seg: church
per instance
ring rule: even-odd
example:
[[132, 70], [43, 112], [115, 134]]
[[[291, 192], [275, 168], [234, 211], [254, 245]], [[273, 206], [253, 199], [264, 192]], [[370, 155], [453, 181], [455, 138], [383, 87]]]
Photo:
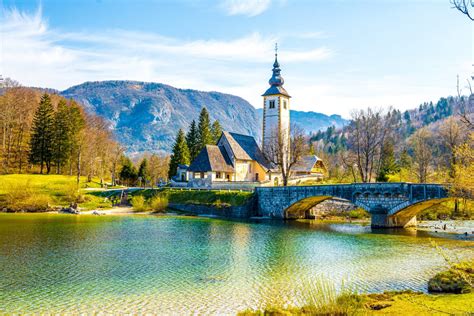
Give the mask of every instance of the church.
[[[226, 131], [223, 132], [216, 145], [206, 145], [189, 166], [183, 165], [178, 166], [177, 175], [172, 181], [173, 185], [185, 185], [189, 187], [222, 188], [237, 188], [261, 186], [277, 186], [282, 184], [282, 176], [278, 167], [266, 159], [270, 155], [269, 148], [276, 142], [275, 138], [280, 137], [278, 144], [283, 148], [282, 153], [283, 159], [289, 159], [290, 154], [289, 150], [291, 138], [290, 133], [290, 96], [283, 86], [284, 82], [278, 60], [277, 52], [275, 52], [275, 60], [273, 65], [272, 76], [269, 81], [270, 86], [263, 95], [263, 115], [262, 144], [260, 148], [254, 137]], [[322, 179], [326, 170], [323, 161], [316, 156], [303, 156], [291, 170], [289, 184], [296, 184], [308, 181], [316, 181]]]

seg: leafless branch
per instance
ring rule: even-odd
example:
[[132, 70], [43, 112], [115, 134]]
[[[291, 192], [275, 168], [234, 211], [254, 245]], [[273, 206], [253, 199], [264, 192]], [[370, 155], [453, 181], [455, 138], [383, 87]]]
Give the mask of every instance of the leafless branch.
[[474, 21], [474, 15], [469, 11], [473, 10], [468, 7], [474, 8], [474, 0], [452, 0], [450, 1], [453, 6], [454, 7], [451, 7], [456, 9], [467, 16], [471, 21]]

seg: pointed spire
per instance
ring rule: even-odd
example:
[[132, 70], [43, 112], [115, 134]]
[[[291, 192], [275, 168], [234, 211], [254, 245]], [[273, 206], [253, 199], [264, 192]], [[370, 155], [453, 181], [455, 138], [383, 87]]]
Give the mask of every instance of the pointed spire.
[[271, 87], [262, 95], [264, 96], [269, 95], [282, 94], [287, 96], [290, 97], [284, 88], [283, 89], [284, 80], [280, 73], [281, 73], [280, 64], [279, 66], [278, 57], [278, 45], [279, 44], [275, 43], [275, 60], [273, 64], [272, 75], [273, 76], [269, 79], [269, 83]]
[[279, 68], [279, 64], [277, 59], [278, 53], [278, 43], [275, 43], [275, 60], [273, 65], [274, 69], [277, 68]]
[[278, 55], [278, 45], [279, 44], [275, 43], [275, 61], [273, 65], [273, 69], [272, 70], [273, 74], [269, 81], [269, 84], [273, 86], [280, 86], [284, 84], [284, 80], [282, 76], [281, 78], [280, 72], [281, 72], [280, 66], [277, 59]]

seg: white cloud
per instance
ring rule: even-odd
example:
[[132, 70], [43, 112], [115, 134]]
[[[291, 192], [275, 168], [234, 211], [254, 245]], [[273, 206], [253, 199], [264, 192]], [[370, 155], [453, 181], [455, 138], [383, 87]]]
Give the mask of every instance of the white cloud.
[[[324, 72], [321, 62], [336, 56], [333, 50], [325, 46], [306, 49], [286, 49], [289, 35], [269, 36], [253, 33], [237, 38], [227, 40], [205, 39], [186, 41], [157, 34], [119, 30], [111, 30], [98, 33], [67, 33], [50, 28], [39, 10], [31, 14], [12, 10], [4, 11], [0, 19], [0, 75], [11, 77], [25, 85], [65, 89], [73, 85], [88, 81], [117, 79], [160, 82], [181, 88], [189, 88], [207, 91], [211, 90], [239, 95], [258, 108], [262, 103], [261, 94], [266, 90], [273, 59], [273, 45], [277, 40], [280, 44], [279, 58], [288, 91], [293, 96], [291, 104], [293, 109], [317, 111], [328, 114], [339, 113], [347, 117], [352, 109], [370, 106], [395, 106], [403, 109], [412, 108], [421, 102], [455, 93], [456, 74], [460, 74], [461, 80], [471, 74], [471, 63], [466, 61], [453, 65], [451, 73], [442, 73], [438, 79], [433, 78], [421, 84], [412, 77], [393, 74], [367, 80], [363, 69], [358, 65], [344, 71]], [[452, 78], [453, 86], [446, 86], [444, 77]], [[303, 36], [321, 36], [308, 33]]]
[[230, 15], [245, 15], [250, 17], [259, 15], [265, 11], [269, 8], [272, 1], [270, 0], [224, 0], [221, 5], [224, 10]]
[[[281, 40], [277, 37], [264, 37], [258, 33], [252, 33], [236, 39], [224, 40], [206, 39], [186, 41], [157, 34], [119, 30], [111, 30], [98, 33], [67, 33], [51, 29], [41, 15], [41, 9], [31, 15], [12, 9], [6, 12], [0, 20], [2, 26], [0, 30], [2, 43], [1, 50], [0, 74], [11, 77], [26, 85], [64, 89], [76, 84], [93, 80], [122, 79], [162, 82], [179, 87], [230, 92], [235, 87], [245, 87], [252, 92], [259, 77], [254, 75], [258, 69], [267, 76], [272, 63], [274, 42]], [[331, 57], [331, 51], [324, 47], [306, 50], [285, 50], [280, 53], [286, 63], [315, 62]]]

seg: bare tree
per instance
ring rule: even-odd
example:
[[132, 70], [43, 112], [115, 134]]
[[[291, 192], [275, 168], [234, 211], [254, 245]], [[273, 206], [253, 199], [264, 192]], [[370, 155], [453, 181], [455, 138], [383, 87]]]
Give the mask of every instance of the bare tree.
[[351, 177], [352, 175], [352, 180], [353, 182], [357, 182], [357, 172], [356, 174], [357, 162], [358, 161], [357, 157], [352, 151], [348, 150], [344, 150], [339, 153], [339, 156], [342, 163], [346, 170], [350, 171]]
[[439, 134], [441, 143], [445, 150], [448, 156], [447, 162], [447, 166], [449, 170], [449, 174], [451, 178], [455, 178], [456, 166], [457, 163], [456, 148], [464, 142], [467, 136], [466, 130], [462, 125], [458, 124], [458, 121], [455, 117], [451, 116], [444, 121], [441, 125], [439, 130]]
[[162, 179], [166, 179], [168, 177], [168, 173], [170, 156], [168, 155], [160, 155], [152, 154], [149, 158], [149, 162], [150, 176], [152, 184], [152, 186], [158, 183], [158, 180]]
[[290, 177], [292, 168], [300, 161], [306, 150], [306, 145], [305, 136], [303, 130], [295, 125], [293, 125], [290, 131], [290, 140], [285, 140], [283, 136], [288, 134], [285, 130], [281, 131], [277, 128], [272, 132], [272, 136], [263, 149], [264, 156], [270, 163], [277, 167], [282, 176], [282, 181], [284, 186], [288, 186], [288, 181]]
[[474, 15], [472, 11], [474, 11], [474, 0], [452, 0], [450, 1], [454, 8], [456, 9], [467, 16], [471, 21], [474, 21]]
[[391, 124], [392, 122], [388, 115], [384, 115], [382, 109], [376, 110], [369, 108], [366, 110], [360, 110], [352, 112], [352, 120], [348, 128], [349, 133], [348, 138], [348, 143], [349, 147], [356, 155], [356, 166], [362, 182], [371, 182], [373, 176], [379, 168], [381, 155], [381, 149], [385, 139], [392, 128]]
[[471, 84], [468, 78], [467, 81], [467, 87], [469, 90], [469, 97], [467, 98], [462, 94], [462, 90], [459, 83], [459, 76], [457, 76], [457, 93], [458, 99], [457, 99], [460, 115], [461, 122], [465, 124], [471, 131], [474, 130], [473, 112], [474, 110], [474, 96]]
[[110, 165], [111, 177], [111, 185], [115, 187], [117, 180], [118, 167], [121, 157], [126, 149], [119, 143], [115, 142], [112, 147], [111, 154], [111, 161]]
[[426, 183], [430, 164], [433, 158], [432, 148], [431, 144], [432, 136], [431, 132], [425, 127], [418, 130], [412, 135], [409, 141], [411, 146], [413, 150], [414, 162], [414, 170], [413, 170], [417, 177], [419, 183]]

